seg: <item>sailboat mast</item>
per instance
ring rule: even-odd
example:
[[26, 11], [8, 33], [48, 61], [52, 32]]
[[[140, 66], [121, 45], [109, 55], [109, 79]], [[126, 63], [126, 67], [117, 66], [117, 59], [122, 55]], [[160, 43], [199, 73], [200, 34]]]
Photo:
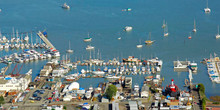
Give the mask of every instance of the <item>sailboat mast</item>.
[[218, 26], [218, 36], [219, 34], [219, 24]]
[[196, 29], [196, 22], [194, 18], [194, 29]]
[[70, 46], [70, 40], [69, 43], [69, 51], [71, 49]]
[[149, 32], [149, 40], [151, 40], [151, 32]]
[[33, 44], [32, 41], [32, 31], [31, 34], [31, 44]]
[[208, 0], [207, 1], [207, 9], [208, 7]]
[[14, 34], [15, 34], [14, 31], [14, 26], [13, 29], [13, 39], [15, 37]]

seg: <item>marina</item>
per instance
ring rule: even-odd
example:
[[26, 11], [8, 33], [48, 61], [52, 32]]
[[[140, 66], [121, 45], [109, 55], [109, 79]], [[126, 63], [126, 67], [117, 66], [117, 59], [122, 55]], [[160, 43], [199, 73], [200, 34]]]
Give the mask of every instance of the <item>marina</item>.
[[[0, 38], [0, 64], [2, 80], [1, 84], [5, 88], [12, 88], [10, 91], [6, 90], [0, 92], [4, 97], [6, 104], [2, 104], [5, 108], [29, 110], [27, 109], [80, 109], [99, 108], [107, 110], [112, 108], [121, 110], [130, 109], [192, 109], [196, 110], [202, 109], [201, 99], [197, 98], [197, 87], [201, 82], [205, 88], [205, 94], [207, 98], [219, 95], [219, 60], [216, 54], [208, 59], [204, 59], [204, 64], [199, 63], [203, 58], [207, 58], [209, 54], [215, 52], [219, 55], [219, 42], [218, 38], [219, 30], [216, 30], [216, 26], [220, 24], [218, 17], [220, 8], [215, 6], [220, 1], [186, 1], [182, 0], [178, 1], [172, 0], [170, 2], [164, 1], [157, 2], [152, 0], [148, 1], [101, 1], [97, 0], [93, 1], [68, 1], [68, 4], [61, 1], [30, 1], [23, 0], [11, 2], [7, 1], [2, 2], [0, 16], [1, 31]], [[116, 94], [110, 99], [105, 96], [107, 89], [114, 85], [117, 89]], [[17, 84], [22, 85], [22, 91], [15, 91], [13, 88], [18, 89]], [[12, 83], [16, 85], [6, 87], [6, 85]], [[44, 29], [48, 31], [38, 31]], [[27, 9], [26, 4], [29, 4]], [[161, 8], [154, 8], [158, 6]]]

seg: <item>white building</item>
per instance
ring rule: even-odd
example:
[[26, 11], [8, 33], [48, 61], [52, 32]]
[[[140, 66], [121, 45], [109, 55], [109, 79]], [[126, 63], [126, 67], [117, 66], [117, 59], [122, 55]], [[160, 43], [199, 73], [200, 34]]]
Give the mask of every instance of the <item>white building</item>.
[[31, 82], [32, 76], [31, 77], [32, 73], [32, 69], [31, 69], [23, 76], [18, 78], [14, 77], [4, 77], [0, 78], [0, 91], [6, 91], [6, 92], [15, 90], [18, 91], [22, 90], [23, 91], [27, 88], [29, 83]]

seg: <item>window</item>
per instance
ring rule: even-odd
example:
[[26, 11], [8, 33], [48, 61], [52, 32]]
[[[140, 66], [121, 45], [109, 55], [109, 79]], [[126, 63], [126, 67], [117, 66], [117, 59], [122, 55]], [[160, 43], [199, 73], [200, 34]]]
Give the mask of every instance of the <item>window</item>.
[[13, 87], [13, 85], [6, 85], [6, 87]]

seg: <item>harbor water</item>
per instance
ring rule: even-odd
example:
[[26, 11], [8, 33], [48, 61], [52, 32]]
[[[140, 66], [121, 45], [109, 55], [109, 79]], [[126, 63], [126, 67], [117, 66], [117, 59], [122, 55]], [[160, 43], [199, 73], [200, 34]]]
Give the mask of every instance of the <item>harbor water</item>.
[[[106, 61], [115, 58], [121, 59], [130, 56], [134, 56], [143, 59], [143, 58], [148, 59], [153, 57], [157, 57], [163, 61], [163, 65], [161, 75], [164, 79], [163, 86], [168, 85], [173, 78], [175, 83], [178, 85], [181, 90], [186, 89], [183, 87], [185, 78], [188, 78], [188, 73], [184, 72], [178, 73], [173, 71], [173, 61], [178, 60], [188, 60], [198, 62], [198, 72], [193, 75], [193, 83], [203, 83], [206, 88], [206, 96], [220, 95], [220, 84], [215, 84], [211, 82], [208, 75], [206, 65], [201, 64], [200, 61], [204, 58], [208, 58], [212, 52], [220, 55], [219, 46], [220, 48], [220, 40], [216, 40], [215, 36], [217, 33], [217, 27], [220, 23], [220, 8], [218, 5], [220, 1], [216, 0], [209, 1], [209, 7], [212, 11], [208, 14], [205, 14], [203, 10], [206, 6], [206, 0], [161, 0], [112, 0], [76, 0], [72, 1], [50, 0], [18, 0], [0, 0], [0, 24], [1, 32], [9, 38], [12, 32], [13, 27], [20, 32], [26, 32], [46, 29], [48, 34], [48, 38], [51, 42], [61, 53], [61, 55], [66, 55], [65, 51], [69, 47], [68, 42], [71, 41], [71, 47], [74, 51], [74, 53], [70, 55], [72, 61], [88, 59], [91, 53], [84, 48], [89, 45], [95, 46], [95, 55], [92, 52], [92, 56], [96, 56], [98, 49], [101, 54], [102, 59]], [[24, 73], [33, 68], [33, 79], [39, 73], [41, 68], [46, 64], [47, 60], [37, 62], [27, 63], [22, 68], [20, 73]], [[95, 78], [90, 80], [81, 79], [78, 81], [83, 88], [88, 88], [91, 84], [96, 87], [98, 83], [105, 80], [100, 78], [98, 80]], [[140, 49], [136, 48], [136, 45], [141, 41], [142, 45], [149, 38], [148, 35], [151, 31], [151, 39], [156, 41], [150, 46], [145, 45]], [[146, 75], [137, 75], [133, 77], [133, 84], [137, 83], [141, 86]], [[161, 27], [164, 19], [167, 20], [169, 36], [167, 37], [163, 37], [163, 30]], [[192, 32], [194, 20], [196, 20], [197, 32], [195, 33], [191, 33], [193, 39], [188, 39], [189, 33]], [[1, 56], [8, 55], [15, 52], [19, 52], [23, 50], [6, 51], [2, 50], [0, 53]], [[87, 37], [89, 32], [92, 42], [88, 43], [83, 42], [83, 39]], [[131, 26], [134, 28], [129, 32], [123, 31], [124, 26]], [[70, 7], [69, 11], [61, 8], [65, 1]], [[12, 71], [15, 65], [11, 65], [9, 68], [7, 73]], [[127, 8], [131, 8], [131, 11], [121, 11]], [[5, 65], [1, 63], [0, 67], [4, 67]], [[117, 39], [121, 36], [121, 40]], [[18, 67], [22, 66], [20, 63]]]

